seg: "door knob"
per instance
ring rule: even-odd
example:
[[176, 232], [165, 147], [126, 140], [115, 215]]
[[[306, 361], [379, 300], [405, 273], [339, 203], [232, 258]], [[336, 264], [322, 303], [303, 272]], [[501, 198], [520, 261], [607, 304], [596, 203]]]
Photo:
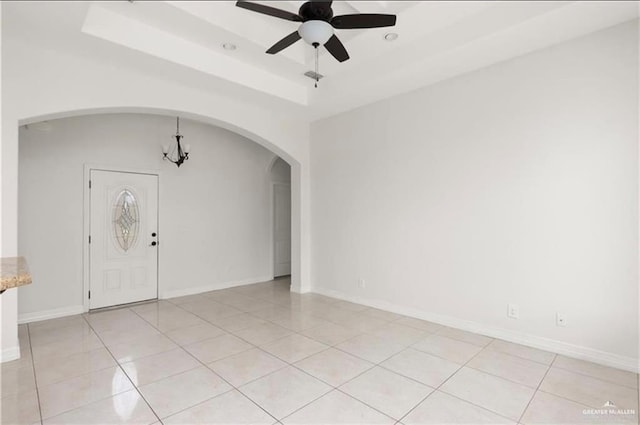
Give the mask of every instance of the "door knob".
[[154, 231], [152, 234], [152, 237], [156, 237], [156, 233]]
[[156, 246], [157, 244], [156, 240], [155, 242], [154, 240], [152, 243], [151, 241], [151, 246]]

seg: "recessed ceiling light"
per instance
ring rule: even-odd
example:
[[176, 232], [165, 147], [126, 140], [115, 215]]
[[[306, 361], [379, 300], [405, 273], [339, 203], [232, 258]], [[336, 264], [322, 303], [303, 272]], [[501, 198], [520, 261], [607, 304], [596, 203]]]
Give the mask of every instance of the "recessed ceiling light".
[[384, 39], [387, 41], [395, 41], [398, 37], [399, 35], [396, 33], [387, 33], [386, 35], [385, 33]]
[[235, 44], [231, 43], [224, 43], [223, 45], [223, 49], [232, 51], [237, 49], [237, 46]]

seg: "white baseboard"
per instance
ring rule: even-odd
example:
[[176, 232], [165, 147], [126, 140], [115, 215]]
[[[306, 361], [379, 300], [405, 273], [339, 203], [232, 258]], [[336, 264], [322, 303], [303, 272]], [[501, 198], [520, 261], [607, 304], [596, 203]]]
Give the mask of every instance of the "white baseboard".
[[16, 360], [20, 358], [20, 349], [19, 344], [18, 346], [6, 348], [1, 351], [0, 352], [0, 363], [8, 362], [9, 361]]
[[[273, 280], [273, 276], [267, 276], [236, 281], [211, 284], [184, 289], [164, 291], [159, 297], [159, 299], [164, 299], [196, 294], [214, 290], [223, 289]], [[83, 305], [78, 305], [30, 313], [19, 314], [17, 323], [21, 324], [57, 318], [84, 313], [85, 309]]]
[[75, 305], [66, 307], [48, 310], [36, 312], [20, 314], [18, 316], [18, 323], [21, 324], [45, 320], [80, 314], [85, 312], [84, 305]]
[[363, 297], [349, 295], [332, 289], [313, 287], [312, 292], [343, 300], [352, 302], [435, 323], [523, 345], [603, 365], [636, 373], [640, 372], [639, 359], [602, 351], [591, 348], [533, 335], [518, 332], [448, 316], [433, 313], [413, 308], [398, 305], [379, 300], [368, 299]]
[[290, 287], [290, 291], [294, 293], [301, 294], [312, 292], [308, 287], [309, 286], [302, 287], [293, 283], [292, 283]]
[[194, 287], [182, 289], [168, 290], [162, 292], [159, 297], [161, 299], [165, 299], [178, 297], [198, 294], [215, 290], [225, 289], [240, 286], [264, 282], [273, 280], [273, 276], [265, 276], [263, 277], [259, 277], [234, 281], [210, 284]]

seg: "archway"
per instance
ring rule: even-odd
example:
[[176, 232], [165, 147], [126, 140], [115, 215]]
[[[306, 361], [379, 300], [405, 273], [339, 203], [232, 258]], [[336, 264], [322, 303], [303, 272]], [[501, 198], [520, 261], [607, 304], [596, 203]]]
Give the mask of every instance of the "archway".
[[295, 157], [275, 143], [253, 132], [223, 120], [191, 112], [147, 107], [110, 107], [108, 108], [97, 108], [67, 111], [29, 117], [18, 121], [19, 126], [31, 124], [44, 121], [90, 115], [130, 113], [157, 115], [172, 117], [177, 116], [224, 129], [240, 135], [276, 154], [276, 158], [280, 158], [290, 165], [292, 191], [291, 200], [292, 204], [291, 213], [292, 233], [291, 260], [292, 266], [291, 271], [292, 291], [299, 292], [306, 292], [300, 274], [302, 260], [301, 258], [300, 227], [296, 228], [295, 223], [300, 223], [302, 220], [300, 215], [301, 191], [293, 191], [294, 186], [300, 187], [301, 173], [302, 168], [300, 163]]
[[281, 158], [277, 156], [270, 162], [269, 175], [271, 187], [272, 236], [273, 266], [273, 274], [275, 278], [289, 276], [291, 273], [291, 168], [289, 164]]
[[150, 107], [104, 107], [102, 108], [91, 108], [56, 112], [33, 116], [17, 120], [15, 129], [17, 138], [17, 127], [28, 124], [55, 119], [86, 115], [116, 113], [136, 113], [161, 115], [174, 117], [178, 115], [185, 118], [223, 128], [243, 136], [271, 151], [284, 160], [291, 166], [291, 197], [292, 209], [291, 213], [292, 233], [291, 271], [292, 291], [297, 292], [307, 292], [310, 286], [303, 275], [302, 244], [302, 211], [303, 195], [301, 189], [303, 185], [303, 170], [302, 163], [289, 152], [283, 149], [279, 144], [249, 130], [224, 120], [188, 111]]
[[[110, 113], [83, 115], [50, 120], [21, 127], [19, 137], [20, 196], [19, 251], [29, 260], [34, 278], [40, 283], [21, 291], [19, 299], [20, 322], [48, 316], [49, 311], [63, 309], [70, 314], [100, 307], [157, 298], [167, 299], [235, 286], [272, 280], [272, 181], [265, 169], [275, 155], [263, 146], [234, 132], [194, 120], [181, 119], [180, 130], [195, 154], [180, 169], [162, 160], [161, 146], [170, 140], [176, 125], [175, 118], [156, 114]], [[112, 179], [128, 187], [140, 208], [140, 237], [134, 236], [130, 253], [108, 243], [113, 236], [110, 213], [104, 213], [114, 201], [113, 182], [105, 186], [104, 179]], [[149, 193], [150, 178], [155, 189]], [[281, 164], [289, 170], [290, 166], [280, 159]]]

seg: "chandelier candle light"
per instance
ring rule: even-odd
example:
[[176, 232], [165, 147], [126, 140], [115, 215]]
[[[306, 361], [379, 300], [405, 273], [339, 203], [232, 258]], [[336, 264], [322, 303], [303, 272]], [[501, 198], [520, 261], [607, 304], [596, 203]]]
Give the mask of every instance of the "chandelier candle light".
[[170, 145], [168, 144], [163, 146], [162, 150], [163, 152], [163, 159], [167, 160], [173, 163], [178, 167], [180, 167], [184, 161], [189, 158], [190, 146], [189, 144], [182, 145], [180, 140], [184, 137], [179, 132], [180, 119], [181, 118], [177, 117], [177, 125], [176, 134], [172, 137], [175, 137], [176, 143], [176, 147], [170, 151]]

